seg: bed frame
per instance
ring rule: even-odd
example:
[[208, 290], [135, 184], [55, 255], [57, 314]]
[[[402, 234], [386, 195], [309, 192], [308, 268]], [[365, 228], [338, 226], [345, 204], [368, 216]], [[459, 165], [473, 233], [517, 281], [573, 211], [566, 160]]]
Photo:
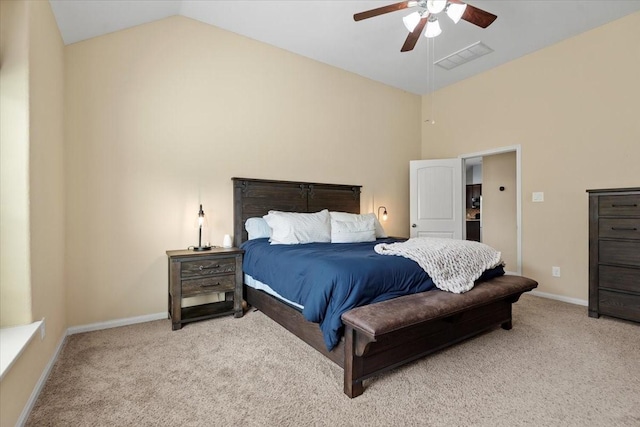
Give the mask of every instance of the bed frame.
[[[536, 281], [518, 276], [503, 276], [483, 283], [461, 296], [437, 290], [406, 296], [354, 309], [342, 315], [346, 335], [332, 351], [327, 350], [318, 324], [307, 321], [298, 310], [263, 292], [244, 285], [245, 298], [248, 304], [258, 309], [344, 369], [344, 393], [353, 398], [363, 393], [363, 380], [411, 361], [489, 329], [501, 326], [505, 329], [511, 329], [511, 308], [523, 292], [537, 287]], [[323, 209], [355, 213], [360, 213], [360, 186], [239, 178], [232, 178], [234, 187], [234, 240], [236, 247], [248, 239], [244, 224], [247, 218], [266, 215], [269, 210], [297, 212], [316, 212]]]

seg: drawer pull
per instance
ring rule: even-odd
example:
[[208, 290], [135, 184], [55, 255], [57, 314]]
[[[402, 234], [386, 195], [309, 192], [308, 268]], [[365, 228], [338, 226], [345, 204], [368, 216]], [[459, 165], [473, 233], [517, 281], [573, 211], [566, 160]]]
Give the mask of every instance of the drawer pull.
[[215, 265], [206, 267], [201, 265], [199, 267], [200, 272], [201, 271], [207, 269], [216, 269], [220, 267], [220, 265]]
[[610, 206], [615, 207], [637, 207], [637, 204], [613, 204]]
[[222, 285], [218, 282], [219, 283], [211, 284], [203, 284], [199, 285], [203, 288], [212, 287], [214, 287]]
[[612, 230], [623, 231], [637, 231], [637, 228], [635, 227], [611, 227]]

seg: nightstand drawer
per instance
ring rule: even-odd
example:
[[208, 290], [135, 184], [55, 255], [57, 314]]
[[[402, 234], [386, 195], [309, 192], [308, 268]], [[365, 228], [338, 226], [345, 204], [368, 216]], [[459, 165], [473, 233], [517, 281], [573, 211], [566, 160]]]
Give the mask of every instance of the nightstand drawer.
[[206, 294], [213, 293], [230, 292], [235, 290], [235, 275], [221, 275], [219, 276], [213, 276], [204, 278], [185, 280], [182, 281], [182, 297], [189, 297]]
[[220, 258], [218, 259], [205, 259], [194, 261], [188, 261], [182, 262], [181, 273], [181, 277], [184, 278], [204, 276], [208, 276], [214, 274], [227, 273], [231, 273], [235, 271], [235, 258]]

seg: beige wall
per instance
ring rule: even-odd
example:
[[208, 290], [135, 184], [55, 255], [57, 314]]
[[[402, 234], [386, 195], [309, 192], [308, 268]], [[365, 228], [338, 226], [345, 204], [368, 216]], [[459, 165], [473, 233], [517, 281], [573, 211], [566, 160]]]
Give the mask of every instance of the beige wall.
[[167, 271], [166, 250], [184, 248], [197, 243], [197, 232], [193, 225], [200, 201], [209, 219], [211, 243], [220, 245], [224, 234], [232, 234], [232, 176], [364, 185], [362, 211], [373, 211], [379, 204], [389, 208], [390, 218], [385, 225], [389, 234], [406, 234], [408, 219], [408, 162], [420, 156], [420, 97], [184, 17], [174, 17], [67, 46], [65, 62], [67, 222], [68, 326], [163, 312], [167, 309]]
[[[640, 13], [636, 13], [436, 92], [434, 100], [436, 125], [423, 124], [422, 158], [454, 157], [461, 154], [520, 144], [522, 148], [522, 202], [523, 274], [539, 281], [539, 291], [584, 300], [588, 299], [588, 211], [586, 189], [639, 186], [638, 161], [640, 154], [640, 86], [637, 79], [640, 74]], [[531, 194], [534, 190], [544, 192], [545, 202], [531, 203]], [[552, 278], [551, 266], [561, 266], [562, 278]], [[423, 111], [430, 111], [430, 100], [426, 95], [423, 99]]]
[[[27, 199], [26, 214], [30, 253], [23, 254], [30, 273], [27, 283], [22, 283], [29, 291], [28, 309], [21, 308], [28, 316], [25, 322], [46, 318], [46, 336], [43, 341], [38, 334], [26, 348], [13, 366], [5, 374], [0, 384], [0, 425], [13, 426], [17, 421], [47, 364], [51, 359], [66, 330], [64, 267], [64, 205], [63, 142], [63, 63], [64, 47], [49, 2], [40, 1], [26, 2], [2, 2], [3, 43], [6, 34], [9, 38], [24, 37], [24, 43], [19, 46], [20, 55], [25, 58], [20, 70], [28, 95], [26, 127], [28, 138], [23, 142], [27, 155], [25, 168], [27, 188], [21, 189]], [[5, 19], [17, 25], [9, 27], [9, 34], [5, 33]], [[3, 245], [2, 259], [4, 263], [6, 253]], [[4, 292], [2, 296], [4, 312], [5, 297]], [[3, 99], [6, 94], [3, 80]], [[3, 229], [2, 240], [4, 246], [5, 236]], [[2, 206], [6, 202], [3, 193]], [[1, 71], [5, 72], [4, 60]]]
[[[483, 156], [482, 171], [482, 242], [487, 244], [501, 251], [506, 271], [517, 272], [517, 200], [516, 195], [517, 191], [516, 184], [516, 153], [512, 152]], [[500, 191], [500, 187], [505, 187], [504, 191]]]
[[2, 1], [0, 5], [0, 65], [0, 124], [0, 205], [0, 326], [5, 327], [31, 322], [31, 306], [29, 258], [29, 108], [28, 8], [25, 2]]
[[29, 83], [30, 87], [30, 166], [29, 170], [30, 210], [31, 287], [33, 321], [46, 318], [46, 331], [45, 346], [50, 354], [66, 330], [66, 289], [64, 273], [65, 258], [64, 177], [63, 109], [64, 105], [64, 45], [51, 8], [48, 2], [33, 1], [30, 7], [30, 67]]

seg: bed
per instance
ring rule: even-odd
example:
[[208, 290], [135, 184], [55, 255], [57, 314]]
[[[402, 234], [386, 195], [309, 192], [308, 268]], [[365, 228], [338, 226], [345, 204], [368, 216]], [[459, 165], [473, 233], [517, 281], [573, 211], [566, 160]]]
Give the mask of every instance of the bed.
[[[318, 324], [305, 319], [300, 308], [254, 287], [245, 285], [244, 289], [246, 302], [268, 316], [344, 369], [344, 392], [350, 397], [356, 397], [364, 392], [363, 380], [411, 361], [489, 329], [501, 326], [505, 329], [511, 329], [511, 307], [523, 293], [536, 287], [537, 283], [530, 279], [517, 276], [501, 276], [482, 282], [465, 294], [457, 295], [435, 289], [364, 305], [343, 313], [341, 317], [344, 326], [341, 338], [330, 347]], [[234, 244], [239, 247], [249, 239], [244, 225], [248, 218], [262, 217], [272, 210], [288, 212], [311, 213], [325, 210], [358, 214], [360, 210], [360, 186], [241, 178], [232, 178], [234, 187]]]

